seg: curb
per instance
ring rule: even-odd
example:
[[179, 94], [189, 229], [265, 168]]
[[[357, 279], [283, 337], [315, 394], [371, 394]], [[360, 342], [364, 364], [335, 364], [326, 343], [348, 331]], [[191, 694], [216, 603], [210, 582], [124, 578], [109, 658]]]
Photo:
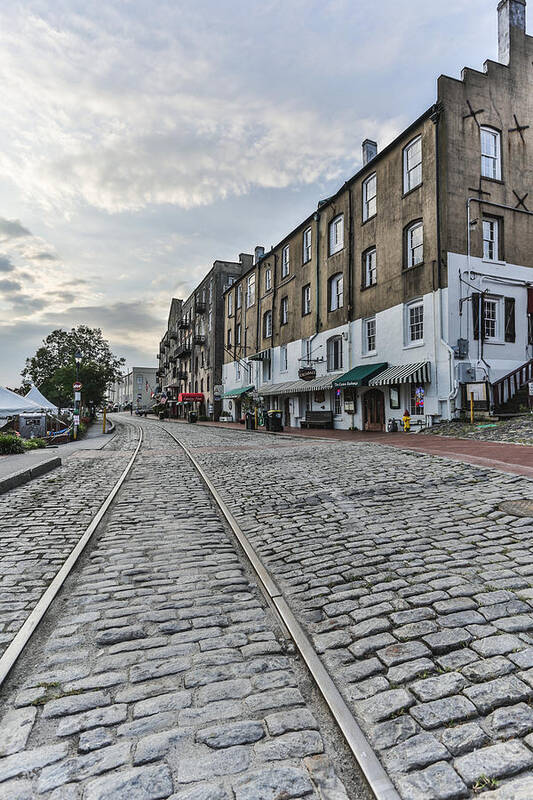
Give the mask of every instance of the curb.
[[57, 467], [61, 466], [62, 462], [60, 457], [55, 457], [39, 463], [33, 467], [19, 471], [0, 479], [0, 495], [12, 489], [27, 483], [33, 479], [49, 472]]

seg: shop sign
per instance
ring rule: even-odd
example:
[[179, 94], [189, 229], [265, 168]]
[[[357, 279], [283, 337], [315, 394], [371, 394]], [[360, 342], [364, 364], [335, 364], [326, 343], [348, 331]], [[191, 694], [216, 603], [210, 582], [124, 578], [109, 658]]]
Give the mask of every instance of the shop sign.
[[309, 381], [316, 379], [316, 369], [312, 367], [304, 367], [299, 369], [298, 376], [300, 380]]

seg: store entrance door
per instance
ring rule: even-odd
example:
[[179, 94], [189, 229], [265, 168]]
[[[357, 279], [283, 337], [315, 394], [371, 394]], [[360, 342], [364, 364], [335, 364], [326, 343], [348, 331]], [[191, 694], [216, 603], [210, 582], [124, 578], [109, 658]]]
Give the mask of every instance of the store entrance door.
[[288, 397], [284, 399], [284, 423], [283, 423], [285, 427], [290, 427], [290, 400]]
[[385, 425], [384, 396], [383, 392], [377, 389], [372, 389], [365, 394], [363, 398], [363, 418], [364, 430], [371, 431], [385, 431]]

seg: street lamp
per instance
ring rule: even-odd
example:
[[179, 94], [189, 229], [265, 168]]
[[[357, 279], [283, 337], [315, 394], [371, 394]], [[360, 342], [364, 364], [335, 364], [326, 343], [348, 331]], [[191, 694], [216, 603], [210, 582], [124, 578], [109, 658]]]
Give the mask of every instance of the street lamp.
[[82, 359], [82, 354], [77, 350], [74, 357], [76, 366], [76, 381], [74, 387], [74, 414], [73, 437], [75, 441], [77, 438], [77, 432], [80, 419], [81, 388], [79, 385], [79, 369]]

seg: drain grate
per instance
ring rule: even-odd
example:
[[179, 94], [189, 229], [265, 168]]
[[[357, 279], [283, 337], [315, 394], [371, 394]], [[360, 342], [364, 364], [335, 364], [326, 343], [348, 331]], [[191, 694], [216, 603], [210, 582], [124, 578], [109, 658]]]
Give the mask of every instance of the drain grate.
[[533, 517], [533, 500], [527, 499], [520, 499], [516, 500], [504, 501], [499, 507], [499, 510], [519, 517]]

